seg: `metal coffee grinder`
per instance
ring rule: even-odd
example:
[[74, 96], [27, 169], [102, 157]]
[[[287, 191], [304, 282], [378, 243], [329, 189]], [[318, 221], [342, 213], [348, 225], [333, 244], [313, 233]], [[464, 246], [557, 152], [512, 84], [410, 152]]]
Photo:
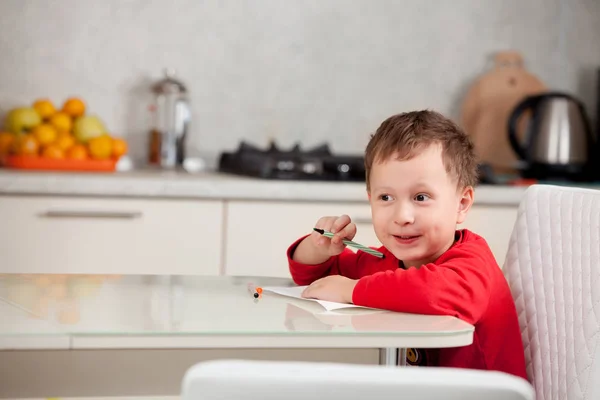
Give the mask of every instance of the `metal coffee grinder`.
[[167, 169], [177, 168], [183, 164], [185, 157], [185, 148], [191, 117], [191, 111], [189, 101], [188, 92], [184, 84], [175, 78], [175, 71], [168, 69], [164, 69], [164, 78], [154, 84], [152, 88], [154, 95], [154, 100], [150, 107], [152, 115], [152, 127], [150, 132], [148, 164]]

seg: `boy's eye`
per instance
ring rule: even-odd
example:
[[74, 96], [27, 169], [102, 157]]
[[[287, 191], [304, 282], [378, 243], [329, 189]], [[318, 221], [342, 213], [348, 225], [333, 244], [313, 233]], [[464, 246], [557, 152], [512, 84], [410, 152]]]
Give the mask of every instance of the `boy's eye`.
[[379, 196], [380, 200], [385, 201], [386, 201], [386, 202], [391, 200], [391, 196], [386, 194], [384, 194]]
[[425, 194], [419, 194], [415, 196], [415, 200], [418, 202], [422, 202], [427, 200], [428, 198], [429, 200], [429, 196]]

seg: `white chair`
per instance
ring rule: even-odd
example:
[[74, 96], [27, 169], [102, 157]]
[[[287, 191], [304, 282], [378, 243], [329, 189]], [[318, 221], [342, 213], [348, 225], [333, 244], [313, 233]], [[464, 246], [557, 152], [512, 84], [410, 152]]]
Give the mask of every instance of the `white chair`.
[[461, 369], [404, 367], [405, 368], [392, 368], [384, 366], [298, 362], [219, 360], [198, 363], [187, 371], [182, 384], [182, 400], [313, 400], [319, 399], [336, 400], [363, 400], [367, 399], [386, 400], [403, 400], [407, 399], [432, 400], [534, 400], [533, 388], [526, 380], [500, 372], [482, 371]]
[[505, 263], [503, 268], [516, 303], [525, 351], [528, 378], [535, 388], [537, 400], [551, 400], [600, 399], [600, 281], [600, 191], [587, 189], [540, 185], [528, 188], [520, 204]]

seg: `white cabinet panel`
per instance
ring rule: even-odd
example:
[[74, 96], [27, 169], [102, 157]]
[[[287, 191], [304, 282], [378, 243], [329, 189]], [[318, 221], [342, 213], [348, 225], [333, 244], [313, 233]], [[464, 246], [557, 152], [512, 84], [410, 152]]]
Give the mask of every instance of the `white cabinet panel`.
[[470, 211], [468, 216], [465, 222], [458, 227], [461, 228], [466, 228], [482, 236], [488, 243], [500, 267], [502, 267], [505, 259], [512, 230], [517, 216], [518, 206], [474, 206]]
[[229, 275], [244, 275], [286, 277], [290, 277], [286, 256], [286, 250], [293, 242], [302, 236], [311, 232], [317, 221], [322, 216], [347, 214], [357, 222], [357, 233], [355, 240], [361, 244], [379, 246], [370, 222], [370, 208], [368, 203], [356, 204], [265, 202], [250, 202], [234, 201], [228, 203], [227, 214], [225, 272]]
[[223, 206], [221, 201], [212, 201], [117, 199], [62, 197], [0, 196], [0, 272], [35, 273], [151, 274], [181, 274], [218, 275], [221, 267]]

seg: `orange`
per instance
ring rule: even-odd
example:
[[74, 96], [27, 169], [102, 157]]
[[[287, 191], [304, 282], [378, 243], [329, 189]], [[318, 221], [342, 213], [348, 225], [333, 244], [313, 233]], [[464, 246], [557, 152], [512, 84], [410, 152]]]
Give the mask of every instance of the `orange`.
[[84, 145], [80, 144], [76, 144], [70, 148], [67, 152], [67, 158], [72, 159], [80, 160], [84, 160], [88, 158], [88, 153], [87, 149]]
[[67, 135], [60, 135], [55, 142], [55, 145], [59, 147], [62, 151], [66, 151], [72, 147], [75, 143], [75, 140], [73, 136]]
[[53, 142], [57, 139], [57, 131], [52, 125], [48, 124], [42, 124], [35, 127], [31, 132], [31, 133], [36, 139], [40, 145], [44, 146], [48, 145]]
[[59, 131], [65, 131], [70, 132], [72, 128], [73, 123], [71, 117], [67, 114], [63, 112], [58, 112], [50, 118], [49, 123], [53, 126]]
[[112, 153], [112, 138], [107, 135], [97, 137], [93, 138], [88, 141], [88, 149], [90, 154], [92, 158], [99, 159], [107, 159], [111, 157]]
[[75, 139], [70, 131], [62, 130], [57, 130], [57, 140], [61, 138], [66, 136], [71, 137], [75, 140]]
[[6, 132], [0, 132], [0, 156], [5, 155], [9, 153], [13, 143], [15, 137], [12, 133]]
[[53, 144], [44, 148], [42, 152], [42, 156], [48, 158], [57, 159], [61, 159], [65, 158], [64, 151], [59, 147], [55, 144]]
[[119, 158], [127, 153], [128, 147], [127, 143], [124, 139], [120, 138], [113, 138], [112, 141], [112, 157], [116, 159], [120, 159]]
[[41, 118], [45, 120], [50, 118], [56, 111], [56, 110], [52, 102], [48, 99], [38, 99], [33, 103], [33, 107], [38, 114], [39, 114]]
[[39, 144], [35, 138], [29, 134], [21, 135], [16, 138], [13, 143], [13, 152], [18, 155], [30, 155], [28, 156], [38, 155], [39, 148]]
[[63, 106], [62, 111], [67, 114], [74, 118], [84, 115], [86, 108], [85, 103], [81, 99], [74, 97], [67, 99]]

